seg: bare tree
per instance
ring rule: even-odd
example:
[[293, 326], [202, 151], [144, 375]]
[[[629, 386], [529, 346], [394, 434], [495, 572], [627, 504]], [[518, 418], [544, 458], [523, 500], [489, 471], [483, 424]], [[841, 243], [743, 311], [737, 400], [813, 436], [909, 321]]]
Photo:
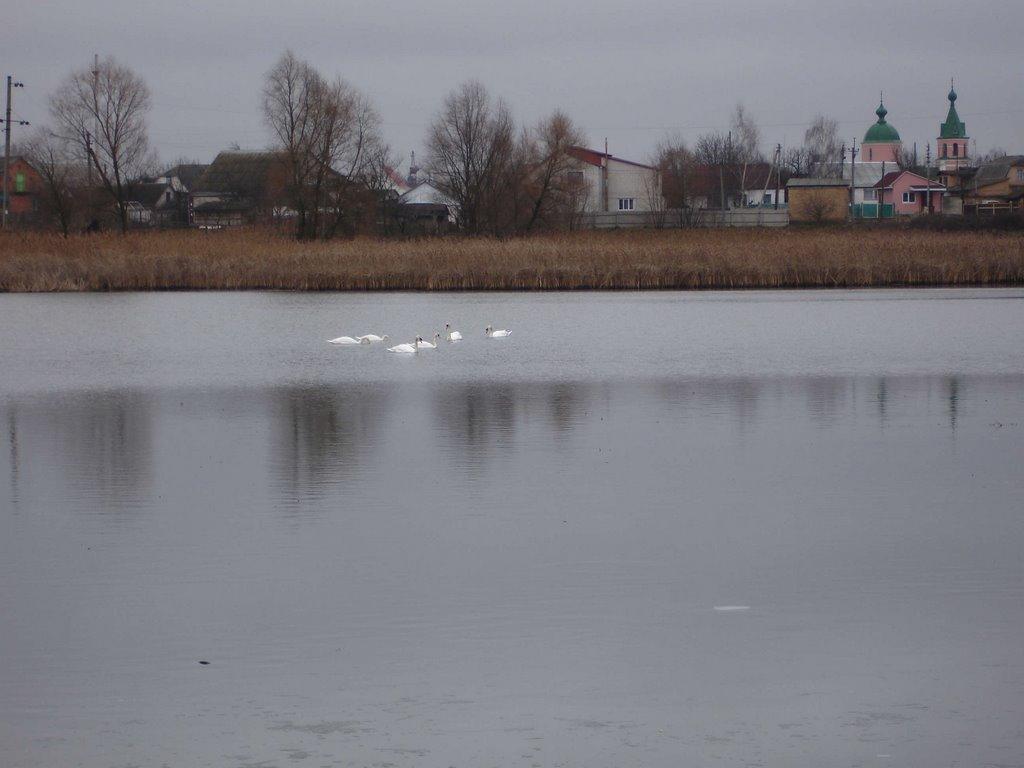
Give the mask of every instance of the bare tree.
[[840, 143], [838, 137], [838, 122], [823, 115], [817, 115], [804, 133], [804, 147], [808, 169], [811, 175], [821, 178], [839, 175], [835, 170], [839, 167], [841, 171]]
[[67, 237], [81, 208], [81, 195], [89, 191], [83, 189], [86, 175], [80, 159], [69, 141], [44, 128], [37, 131], [25, 145], [23, 151], [28, 161], [38, 173], [43, 183], [43, 215], [51, 218], [56, 223], [63, 235]]
[[50, 110], [63, 137], [72, 142], [98, 175], [100, 184], [116, 206], [122, 232], [128, 228], [131, 186], [152, 168], [153, 162], [148, 139], [147, 116], [151, 106], [150, 92], [144, 81], [130, 69], [119, 64], [111, 57], [99, 63], [95, 71], [84, 69], [72, 72], [50, 99]]
[[430, 127], [427, 138], [428, 156], [427, 166], [440, 189], [455, 201], [459, 208], [458, 215], [460, 223], [467, 232], [474, 233], [496, 230], [498, 226], [497, 213], [501, 193], [507, 190], [509, 179], [509, 166], [515, 145], [513, 120], [508, 109], [501, 100], [493, 100], [480, 82], [470, 80], [448, 95], [441, 110]]
[[976, 163], [979, 165], [995, 161], [1007, 156], [1006, 150], [998, 147], [994, 147], [987, 152], [976, 159]]
[[531, 133], [526, 133], [521, 141], [523, 158], [527, 166], [527, 172], [524, 179], [529, 205], [529, 212], [523, 228], [528, 231], [540, 224], [553, 226], [564, 221], [569, 207], [575, 203], [579, 178], [575, 173], [578, 163], [569, 153], [570, 148], [584, 144], [585, 140], [582, 132], [564, 112], [557, 111], [540, 121]]
[[668, 209], [683, 209], [689, 207], [692, 195], [691, 183], [696, 159], [693, 153], [681, 138], [665, 138], [656, 147], [650, 163], [659, 170], [662, 181], [662, 192]]
[[809, 157], [809, 153], [806, 147], [791, 147], [786, 149], [783, 153], [781, 161], [783, 168], [790, 176], [800, 178], [810, 175], [811, 171], [811, 165]]
[[731, 120], [731, 133], [735, 144], [738, 164], [739, 186], [741, 192], [746, 192], [746, 179], [748, 166], [763, 161], [763, 157], [760, 150], [761, 139], [759, 130], [752, 116], [746, 109], [742, 103], [737, 103]]
[[329, 82], [309, 64], [287, 50], [266, 77], [263, 93], [264, 116], [284, 157], [288, 172], [287, 196], [296, 214], [296, 234], [300, 239], [332, 236], [338, 230], [353, 231], [369, 204], [365, 176], [376, 148], [382, 145], [379, 116], [368, 98], [341, 78]]
[[731, 136], [717, 131], [700, 135], [695, 146], [695, 155], [699, 163], [708, 167], [714, 168], [718, 176], [719, 198], [719, 205], [724, 211], [728, 206], [728, 201], [734, 197], [736, 190], [735, 170], [739, 162], [739, 154]]

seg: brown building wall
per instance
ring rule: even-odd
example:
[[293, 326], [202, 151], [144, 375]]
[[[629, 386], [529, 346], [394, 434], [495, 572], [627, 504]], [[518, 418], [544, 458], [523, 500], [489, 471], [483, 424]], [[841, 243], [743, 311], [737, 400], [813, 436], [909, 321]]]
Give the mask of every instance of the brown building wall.
[[[10, 164], [10, 178], [8, 189], [10, 195], [9, 214], [16, 217], [26, 216], [35, 212], [38, 207], [38, 198], [42, 190], [42, 181], [35, 169], [22, 158], [13, 158]], [[2, 160], [0, 158], [0, 193], [2, 193], [2, 177], [3, 173]], [[18, 185], [19, 177], [22, 183]]]
[[788, 189], [790, 220], [794, 222], [830, 222], [843, 221], [847, 218], [849, 202], [849, 189], [845, 187], [793, 187]]

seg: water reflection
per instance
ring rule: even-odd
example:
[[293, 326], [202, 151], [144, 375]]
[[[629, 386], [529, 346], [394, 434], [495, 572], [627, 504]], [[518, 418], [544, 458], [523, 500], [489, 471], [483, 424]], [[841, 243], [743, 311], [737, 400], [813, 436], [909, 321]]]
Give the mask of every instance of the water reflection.
[[959, 378], [955, 376], [950, 376], [947, 381], [948, 399], [948, 407], [950, 427], [955, 433], [957, 425], [957, 418], [961, 395], [961, 384]]
[[8, 461], [10, 469], [10, 493], [12, 504], [17, 505], [18, 499], [18, 480], [20, 460], [18, 446], [17, 421], [16, 412], [13, 407], [8, 409], [7, 417], [8, 449], [9, 456]]
[[356, 477], [364, 464], [372, 457], [382, 424], [388, 414], [392, 399], [390, 386], [324, 387], [304, 386], [274, 389], [271, 397], [278, 416], [275, 420], [272, 439], [272, 461], [277, 481], [275, 487], [289, 500], [300, 501], [305, 495], [322, 493], [325, 487]]
[[8, 434], [8, 473], [11, 498], [16, 504], [22, 494], [23, 479], [41, 472], [49, 484], [66, 487], [68, 500], [82, 499], [84, 506], [100, 511], [111, 511], [140, 503], [147, 494], [152, 476], [154, 429], [153, 398], [145, 393], [115, 390], [5, 402], [2, 406]]
[[[703, 420], [747, 434], [765, 425], [803, 419], [819, 428], [839, 429], [852, 420], [862, 427], [873, 421], [880, 427], [927, 408], [955, 434], [979, 390], [1001, 385], [999, 379], [944, 377], [882, 377], [864, 380], [850, 377], [675, 379], [640, 382], [496, 382], [299, 386], [193, 392], [186, 390], [118, 390], [8, 399], [0, 407], [0, 421], [6, 430], [0, 491], [15, 505], [38, 493], [42, 481], [63, 501], [97, 511], [149, 503], [153, 478], [172, 459], [154, 457], [155, 446], [176, 444], [180, 466], [189, 467], [187, 441], [195, 440], [210, 454], [231, 450], [238, 474], [260, 478], [270, 466], [269, 482], [279, 500], [292, 508], [361, 482], [375, 462], [389, 463], [388, 471], [431, 462], [435, 448], [446, 464], [433, 467], [438, 472], [452, 465], [480, 469], [510, 456], [521, 446], [567, 450], [603, 422], [600, 447], [613, 447], [633, 418]], [[701, 440], [698, 432], [685, 439]]]
[[507, 383], [475, 383], [441, 387], [433, 394], [432, 407], [434, 421], [446, 449], [461, 456], [467, 466], [479, 466], [493, 456], [509, 450], [512, 446], [516, 424], [516, 411], [522, 404], [522, 385]]

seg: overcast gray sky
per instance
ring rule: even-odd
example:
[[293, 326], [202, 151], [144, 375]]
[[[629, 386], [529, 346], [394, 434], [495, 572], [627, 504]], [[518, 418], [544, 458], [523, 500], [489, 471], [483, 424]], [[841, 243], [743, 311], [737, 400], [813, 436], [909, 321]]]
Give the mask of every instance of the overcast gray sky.
[[731, 110], [741, 100], [760, 123], [765, 145], [800, 143], [805, 124], [818, 112], [838, 118], [844, 139], [863, 138], [883, 89], [890, 119], [907, 144], [933, 142], [946, 111], [949, 77], [956, 76], [959, 112], [981, 152], [995, 146], [1024, 154], [1024, 0], [886, 0], [796, 0], [705, 2], [670, 0], [594, 0], [590, 2], [457, 0], [358, 2], [311, 0], [305, 2], [54, 0], [18, 4], [5, 0], [0, 34], [3, 68], [27, 84], [16, 96], [16, 113], [38, 125], [48, 121], [47, 96], [71, 69], [90, 65], [93, 52], [114, 56], [144, 76], [152, 91], [151, 136], [163, 160], [189, 156], [206, 162], [226, 146], [263, 147], [270, 141], [258, 107], [262, 78], [280, 53], [290, 47], [328, 75], [341, 75], [371, 95], [383, 117], [386, 137], [401, 158], [421, 148], [426, 128], [446, 93], [464, 79], [477, 78], [509, 102], [519, 120], [531, 122], [557, 107], [576, 118], [597, 148], [607, 136], [612, 153], [642, 161], [667, 133], [691, 139], [704, 130], [727, 127]]

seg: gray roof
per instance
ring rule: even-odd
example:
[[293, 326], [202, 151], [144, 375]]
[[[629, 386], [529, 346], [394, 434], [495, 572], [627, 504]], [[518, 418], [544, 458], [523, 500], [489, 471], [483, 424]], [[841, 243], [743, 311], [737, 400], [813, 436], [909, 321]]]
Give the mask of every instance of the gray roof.
[[[858, 188], [867, 188], [872, 187], [880, 181], [884, 174], [900, 170], [898, 164], [891, 162], [859, 162], [853, 164], [854, 186]], [[843, 165], [842, 175], [848, 185], [850, 179], [851, 167], [848, 163]]]
[[1012, 167], [1024, 163], [1024, 156], [1020, 155], [1006, 156], [980, 166], [975, 174], [973, 182], [977, 188], [1000, 182], [1006, 179]]
[[808, 188], [837, 187], [849, 187], [849, 182], [839, 178], [792, 178], [786, 184], [787, 188], [793, 188], [797, 187]]
[[195, 181], [194, 186], [189, 189], [194, 192], [213, 192], [251, 198], [261, 197], [265, 189], [270, 172], [279, 164], [284, 163], [284, 153], [272, 151], [222, 151]]
[[130, 190], [130, 199], [147, 207], [151, 208], [160, 202], [165, 193], [170, 187], [167, 183], [144, 183], [136, 185]]
[[209, 164], [179, 164], [167, 170], [161, 175], [168, 178], [177, 177], [188, 190], [192, 189], [196, 180], [209, 168]]

